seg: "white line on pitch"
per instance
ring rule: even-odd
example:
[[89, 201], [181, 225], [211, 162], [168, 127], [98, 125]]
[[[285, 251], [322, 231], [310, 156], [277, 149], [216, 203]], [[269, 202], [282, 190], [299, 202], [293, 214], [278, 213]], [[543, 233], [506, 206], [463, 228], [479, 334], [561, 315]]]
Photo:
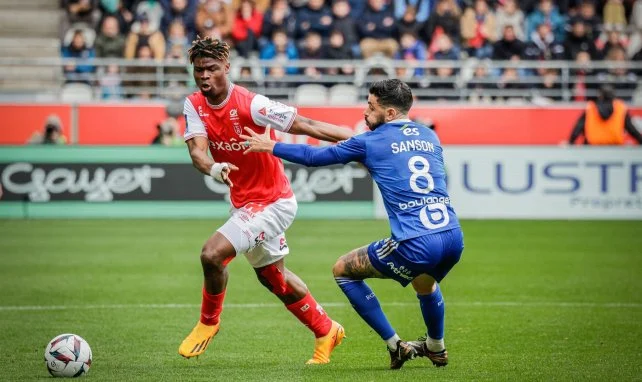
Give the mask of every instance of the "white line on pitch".
[[[548, 307], [571, 308], [642, 308], [642, 303], [627, 303], [615, 302], [607, 303], [585, 302], [527, 302], [507, 301], [503, 302], [491, 301], [487, 302], [481, 301], [468, 302], [446, 301], [447, 305], [452, 306], [475, 307]], [[10, 306], [0, 306], [0, 311], [44, 311], [67, 310], [91, 310], [104, 309], [108, 310], [112, 309], [116, 310], [121, 309], [186, 309], [199, 308], [200, 304], [90, 304], [86, 305], [52, 305]], [[260, 308], [273, 308], [282, 307], [284, 304], [274, 303], [227, 303], [224, 308], [229, 309], [241, 308], [243, 309]], [[382, 302], [382, 306], [416, 306], [418, 303], [408, 302]], [[326, 307], [348, 307], [351, 305], [346, 302], [328, 302], [321, 304]]]

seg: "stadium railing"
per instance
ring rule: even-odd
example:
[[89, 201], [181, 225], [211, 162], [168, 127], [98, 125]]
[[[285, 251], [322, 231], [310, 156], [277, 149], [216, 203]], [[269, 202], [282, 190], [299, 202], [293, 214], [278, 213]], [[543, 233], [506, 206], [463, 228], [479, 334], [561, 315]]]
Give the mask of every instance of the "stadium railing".
[[[272, 98], [293, 102], [297, 97], [297, 87], [307, 84], [320, 84], [329, 88], [336, 84], [355, 86], [357, 101], [366, 98], [369, 84], [378, 79], [393, 77], [401, 78], [411, 85], [418, 101], [485, 102], [533, 103], [570, 102], [582, 101], [576, 91], [582, 92], [584, 97], [594, 97], [601, 83], [613, 83], [617, 96], [637, 105], [642, 105], [642, 87], [636, 74], [642, 73], [642, 63], [597, 61], [587, 65], [564, 61], [480, 61], [473, 59], [458, 61], [434, 61], [413, 62], [393, 60], [382, 57], [374, 57], [367, 60], [296, 60], [284, 62], [237, 58], [232, 60], [230, 76], [233, 81]], [[85, 83], [92, 88], [90, 101], [128, 98], [139, 99], [173, 100], [181, 98], [195, 89], [189, 64], [185, 61], [168, 60], [162, 61], [150, 61], [115, 59], [97, 59], [83, 60], [59, 58], [6, 58], [0, 58], [0, 102], [12, 101], [59, 101], [65, 84], [72, 82]], [[111, 84], [116, 83], [117, 96], [109, 98], [103, 96], [106, 69], [110, 66], [118, 66], [118, 72]], [[508, 68], [517, 69], [517, 80], [501, 85], [501, 74]], [[276, 77], [269, 74], [271, 68], [292, 68], [297, 73]], [[71, 65], [91, 67], [86, 73], [65, 73], [64, 68]], [[451, 68], [452, 75], [439, 77], [435, 74], [439, 68]], [[552, 70], [555, 74], [550, 74], [551, 86], [544, 86], [543, 72]], [[482, 65], [489, 75], [474, 79], [475, 71]], [[327, 95], [309, 103], [324, 105], [330, 102]], [[305, 75], [305, 68], [318, 68], [321, 75]], [[609, 74], [619, 69], [626, 73], [619, 75]]]

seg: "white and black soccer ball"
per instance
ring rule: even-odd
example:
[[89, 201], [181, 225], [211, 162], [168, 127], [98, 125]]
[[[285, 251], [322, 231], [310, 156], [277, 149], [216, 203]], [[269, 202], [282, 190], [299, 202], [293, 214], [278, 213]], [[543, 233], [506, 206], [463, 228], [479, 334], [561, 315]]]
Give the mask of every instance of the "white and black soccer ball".
[[73, 334], [61, 334], [52, 339], [47, 346], [45, 352], [45, 360], [47, 368], [50, 374], [55, 377], [79, 377], [87, 373], [92, 363], [92, 353], [89, 344], [80, 336]]

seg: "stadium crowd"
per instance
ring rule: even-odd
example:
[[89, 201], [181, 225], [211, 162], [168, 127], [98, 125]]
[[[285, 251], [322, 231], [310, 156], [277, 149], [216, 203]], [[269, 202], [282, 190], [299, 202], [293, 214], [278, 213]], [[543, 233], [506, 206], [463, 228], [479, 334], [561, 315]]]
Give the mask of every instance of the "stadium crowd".
[[[587, 90], [607, 82], [631, 95], [637, 86], [639, 71], [622, 67], [595, 70], [591, 63], [604, 60], [620, 62], [642, 62], [642, 0], [270, 0], [60, 0], [65, 12], [61, 23], [62, 57], [90, 57], [156, 60], [184, 63], [184, 67], [168, 67], [169, 74], [185, 75], [181, 85], [188, 85], [187, 48], [196, 35], [216, 37], [228, 41], [239, 57], [267, 59], [281, 64], [264, 69], [268, 78], [277, 79], [298, 73], [316, 79], [327, 74], [353, 74], [355, 68], [345, 64], [334, 68], [308, 66], [302, 69], [286, 65], [289, 59], [335, 60], [367, 59], [377, 55], [411, 63], [431, 61], [476, 60], [474, 69], [464, 86], [480, 95], [490, 88], [520, 91], [527, 87], [539, 87], [544, 90], [561, 88], [560, 70], [543, 66], [525, 70], [518, 64], [525, 61], [564, 60], [577, 63], [573, 70], [572, 101], [586, 101]], [[396, 76], [418, 80], [429, 76], [435, 79], [429, 86], [434, 89], [453, 90], [455, 85], [451, 79], [457, 74], [458, 66], [445, 64], [433, 69], [396, 67]], [[103, 98], [120, 98], [123, 86], [151, 87], [155, 81], [134, 79], [123, 83], [119, 66], [111, 65], [100, 69], [99, 83]], [[68, 81], [85, 81], [96, 68], [90, 65], [68, 65], [65, 69]], [[136, 66], [126, 70], [130, 74], [154, 74], [155, 67]], [[512, 62], [514, 67], [495, 69], [492, 64], [496, 60]], [[240, 75], [250, 76], [248, 67]]]

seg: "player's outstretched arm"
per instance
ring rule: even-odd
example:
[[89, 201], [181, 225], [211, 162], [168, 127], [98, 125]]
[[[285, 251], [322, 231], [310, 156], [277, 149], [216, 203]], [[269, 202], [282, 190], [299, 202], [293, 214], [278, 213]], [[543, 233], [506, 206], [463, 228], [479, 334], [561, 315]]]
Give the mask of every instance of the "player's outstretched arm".
[[246, 140], [244, 144], [247, 149], [244, 154], [252, 152], [268, 152], [278, 157], [294, 163], [302, 164], [308, 166], [322, 166], [341, 163], [347, 163], [351, 161], [358, 161], [362, 159], [361, 153], [356, 151], [351, 147], [344, 147], [343, 143], [335, 146], [321, 147], [313, 147], [309, 145], [301, 144], [286, 144], [277, 142], [271, 139], [270, 134], [270, 127], [268, 126], [264, 134], [259, 134], [246, 127], [245, 129], [249, 135], [240, 135], [241, 138]]
[[350, 138], [355, 134], [352, 130], [324, 122], [307, 118], [300, 115], [297, 115], [291, 127], [288, 132], [297, 135], [307, 135], [311, 137], [326, 141], [333, 142], [343, 141]]
[[207, 138], [200, 136], [196, 136], [186, 141], [192, 162], [195, 168], [204, 174], [212, 176], [215, 179], [226, 184], [231, 188], [233, 185], [229, 178], [229, 173], [233, 170], [238, 170], [238, 167], [232, 164], [226, 163], [216, 163], [213, 159], [208, 156], [207, 151], [209, 143]]

